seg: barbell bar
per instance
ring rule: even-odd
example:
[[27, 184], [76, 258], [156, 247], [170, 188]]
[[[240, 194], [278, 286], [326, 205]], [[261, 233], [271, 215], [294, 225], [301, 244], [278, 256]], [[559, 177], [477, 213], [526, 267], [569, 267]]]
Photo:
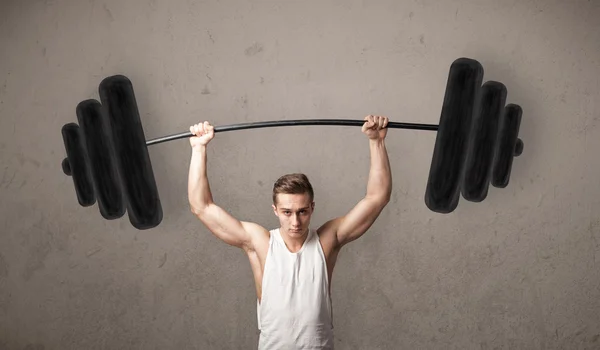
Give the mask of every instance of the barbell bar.
[[[214, 133], [249, 129], [290, 126], [313, 126], [317, 125], [326, 126], [364, 126], [365, 120], [331, 119], [299, 119], [297, 120], [287, 120], [271, 121], [253, 122], [216, 126], [214, 128]], [[432, 124], [403, 123], [397, 122], [388, 122], [387, 128], [411, 129], [418, 130], [427, 130], [438, 131], [438, 125]], [[194, 136], [190, 131], [179, 133], [153, 139], [146, 142], [146, 145], [154, 145], [160, 143]]]

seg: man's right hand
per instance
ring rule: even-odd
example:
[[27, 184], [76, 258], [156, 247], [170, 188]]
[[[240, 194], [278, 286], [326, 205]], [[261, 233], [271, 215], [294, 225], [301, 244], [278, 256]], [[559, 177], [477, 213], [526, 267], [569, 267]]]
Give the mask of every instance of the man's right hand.
[[190, 132], [196, 136], [190, 137], [190, 143], [193, 149], [194, 148], [202, 146], [206, 146], [214, 137], [214, 127], [207, 121], [203, 122], [205, 123], [201, 123], [190, 126]]

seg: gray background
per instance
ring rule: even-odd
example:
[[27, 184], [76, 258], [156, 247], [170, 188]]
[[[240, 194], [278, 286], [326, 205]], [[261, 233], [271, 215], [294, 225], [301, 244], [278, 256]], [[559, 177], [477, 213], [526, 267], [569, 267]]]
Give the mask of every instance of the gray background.
[[[392, 121], [438, 123], [449, 65], [458, 57], [478, 58], [486, 70], [485, 80], [501, 80], [508, 88], [508, 102], [522, 105], [524, 112], [520, 135], [525, 143], [525, 153], [515, 160], [510, 185], [504, 189], [491, 188], [488, 198], [479, 204], [462, 200], [455, 212], [446, 216], [429, 211], [423, 201], [436, 133], [431, 131], [389, 130], [387, 142], [394, 180], [393, 198], [371, 230], [341, 252], [333, 279], [333, 298], [337, 349], [600, 349], [600, 244], [599, 197], [600, 3], [596, 1], [257, 1], [117, 1], [3, 1], [0, 10], [0, 172], [0, 349], [253, 349], [257, 343], [256, 298], [247, 256], [213, 237], [189, 211], [186, 182], [191, 150], [186, 139], [149, 147], [165, 217], [158, 228], [141, 232], [133, 228], [126, 217], [113, 221], [103, 220], [96, 206], [84, 209], [77, 204], [72, 180], [62, 173], [60, 163], [65, 154], [60, 128], [76, 120], [75, 105], [86, 98], [96, 98], [99, 81], [110, 74], [126, 74], [133, 82], [147, 139], [188, 130], [190, 125], [207, 119], [216, 125], [265, 120], [317, 118], [361, 119], [368, 114], [388, 115]], [[313, 226], [346, 212], [364, 195], [369, 165], [368, 143], [358, 127], [310, 127], [250, 130], [218, 134], [209, 149], [209, 176], [215, 200], [237, 217], [274, 228], [278, 223], [270, 208], [272, 183], [283, 173], [305, 172], [315, 186], [317, 203]]]

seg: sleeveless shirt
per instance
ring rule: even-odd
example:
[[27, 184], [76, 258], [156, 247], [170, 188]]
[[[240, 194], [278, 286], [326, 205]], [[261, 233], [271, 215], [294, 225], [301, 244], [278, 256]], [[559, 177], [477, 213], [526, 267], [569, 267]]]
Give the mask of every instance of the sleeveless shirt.
[[333, 349], [334, 344], [333, 331], [333, 316], [326, 261], [316, 230], [309, 229], [308, 235], [301, 249], [295, 253], [290, 252], [281, 236], [279, 229], [272, 229], [270, 233], [269, 246], [264, 268], [262, 283], [262, 296], [260, 302], [257, 297], [257, 311], [258, 327], [260, 331], [258, 350], [311, 349]]

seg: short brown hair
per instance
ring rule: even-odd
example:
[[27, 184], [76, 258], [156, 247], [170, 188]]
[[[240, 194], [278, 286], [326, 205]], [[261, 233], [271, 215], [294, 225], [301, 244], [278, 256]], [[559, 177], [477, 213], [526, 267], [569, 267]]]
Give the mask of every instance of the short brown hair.
[[281, 193], [284, 194], [301, 194], [308, 193], [310, 197], [311, 203], [314, 199], [314, 192], [311, 184], [308, 178], [305, 174], [298, 173], [282, 175], [275, 183], [273, 187], [273, 201], [274, 205], [277, 205], [277, 194]]

